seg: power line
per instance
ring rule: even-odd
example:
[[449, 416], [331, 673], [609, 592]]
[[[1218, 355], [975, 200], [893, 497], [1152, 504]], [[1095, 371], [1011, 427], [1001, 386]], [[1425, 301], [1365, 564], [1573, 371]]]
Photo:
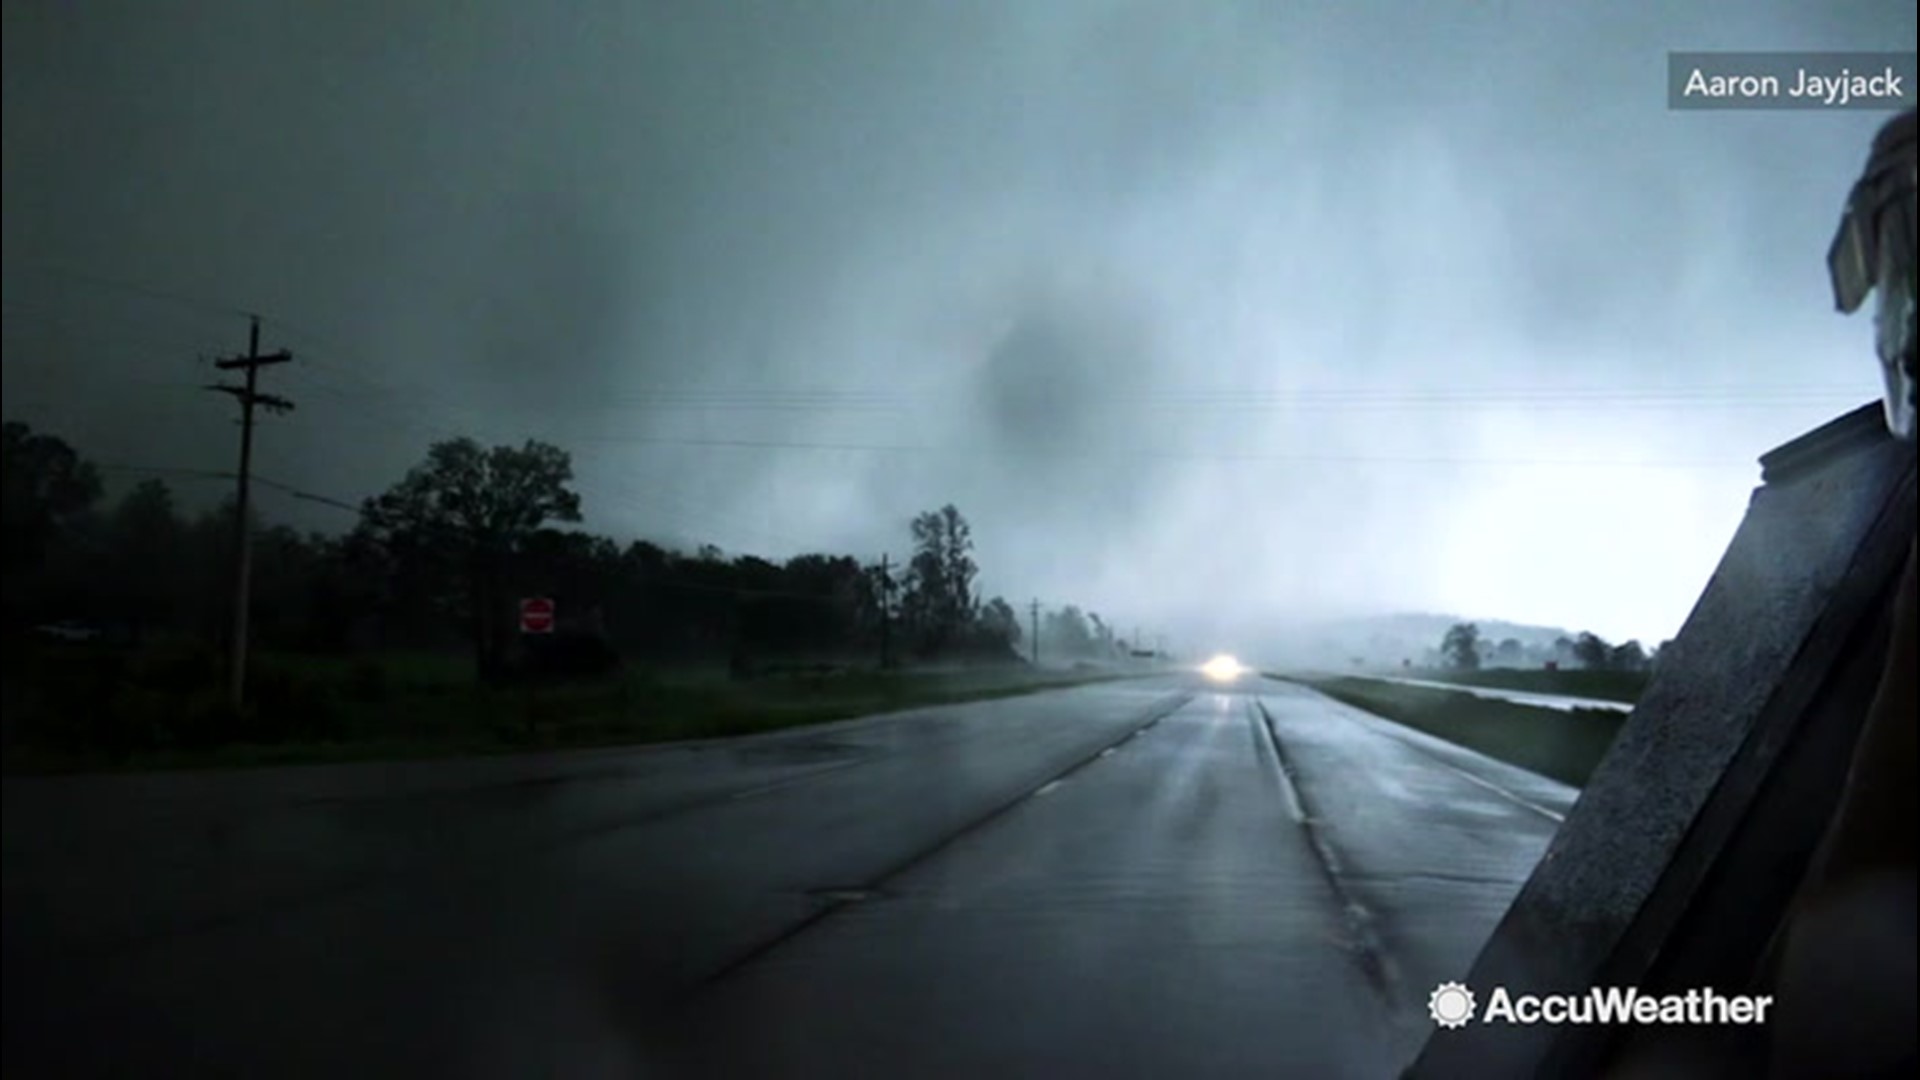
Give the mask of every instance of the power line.
[[[120, 463], [95, 463], [94, 468], [106, 472], [119, 472], [190, 479], [210, 480], [229, 482], [237, 480], [239, 474], [233, 471], [175, 466], [157, 466]], [[330, 506], [358, 513], [361, 507], [349, 502], [312, 492], [299, 486], [256, 473], [250, 475], [251, 482], [301, 500]]]
[[[1318, 411], [1484, 407], [1499, 404], [1539, 408], [1799, 408], [1815, 395], [1852, 400], [1859, 395], [1828, 386], [1743, 386], [1587, 387], [1509, 386], [1380, 389], [1327, 387], [1255, 392], [1223, 389], [1097, 396], [1093, 399], [1171, 408], [1220, 408], [1228, 411], [1296, 408]], [[368, 373], [330, 338], [276, 317], [273, 325], [326, 347], [319, 353], [304, 349], [298, 368], [310, 387], [333, 397], [361, 402], [392, 417], [376, 426], [418, 431], [439, 439], [473, 436], [502, 425]], [[1314, 466], [1515, 467], [1519, 468], [1752, 470], [1750, 461], [1660, 461], [1384, 456], [1216, 451], [1099, 450], [1062, 447], [1039, 456], [1136, 461], [1183, 461]], [[914, 397], [869, 389], [762, 388], [743, 390], [655, 390], [606, 399], [606, 415], [623, 403], [636, 408], [800, 412], [867, 411], [913, 407]], [[797, 439], [632, 437], [554, 437], [555, 428], [566, 421], [548, 414], [547, 439], [577, 448], [643, 446], [819, 453], [844, 453], [962, 457], [985, 454], [980, 448]], [[227, 303], [115, 279], [63, 271], [61, 276], [206, 311], [230, 314], [240, 309]], [[646, 513], [632, 488], [583, 483], [579, 485], [596, 501]], [[728, 525], [725, 531], [750, 533], [802, 547], [807, 545], [762, 529]], [[675, 517], [685, 517], [690, 503], [704, 500], [673, 498]], [[356, 390], [313, 375], [317, 371], [351, 383]], [[664, 493], [637, 496], [641, 502], [661, 503]], [[439, 415], [459, 427], [430, 422], [425, 415]], [[329, 418], [329, 431], [336, 425], [354, 419]]]
[[94, 463], [94, 467], [100, 471], [137, 473], [186, 478], [231, 481], [238, 475], [233, 472], [195, 468], [170, 466], [148, 466], [117, 463]]
[[358, 514], [362, 508], [352, 503], [307, 491], [291, 485], [255, 474], [252, 479], [263, 486], [276, 490], [298, 500], [329, 506]]
[[[233, 481], [238, 477], [237, 472], [177, 466], [138, 465], [121, 463], [96, 463], [94, 467], [102, 471], [123, 472], [204, 480]], [[802, 599], [836, 599], [832, 594], [791, 590], [745, 589], [689, 582], [658, 581], [649, 579], [649, 584], [661, 587], [748, 595]], [[250, 477], [251, 483], [283, 493], [299, 500], [313, 502], [357, 513], [362, 507], [342, 500], [314, 493], [295, 485], [254, 473]]]
[[[673, 515], [683, 519], [690, 515], [719, 521], [723, 530], [802, 549], [812, 545], [791, 535], [744, 523], [717, 513], [696, 496], [656, 488], [641, 492], [631, 483], [615, 486], [594, 478], [591, 472], [596, 460], [590, 455], [575, 453], [578, 468], [573, 485], [594, 502], [648, 516], [665, 504]], [[367, 431], [403, 429], [437, 439], [474, 437], [507, 438], [503, 433], [486, 429], [499, 426], [480, 423], [473, 417], [460, 429], [425, 421], [416, 411], [399, 408], [398, 403], [318, 383], [309, 383], [308, 388], [346, 400], [361, 400], [390, 417], [384, 420], [330, 418], [325, 422], [330, 433], [344, 426]], [[614, 463], [601, 461], [631, 478], [633, 462]]]
[[[1152, 407], [1269, 409], [1311, 405], [1323, 408], [1457, 408], [1463, 405], [1515, 404], [1548, 407], [1782, 407], [1806, 405], [1816, 400], [1852, 400], [1860, 396], [1857, 388], [1838, 384], [1740, 384], [1730, 385], [1682, 385], [1666, 387], [1596, 386], [1499, 386], [1383, 389], [1375, 387], [1309, 388], [1287, 391], [1222, 390], [1128, 394], [1090, 394], [1076, 399], [1093, 405], [1120, 404]], [[621, 408], [672, 410], [835, 412], [948, 408], [948, 403], [928, 394], [915, 397], [861, 390], [774, 390], [760, 388], [749, 391], [658, 389], [597, 396], [595, 412], [617, 412]], [[324, 365], [381, 392], [412, 396], [417, 390], [364, 376], [339, 364]], [[512, 389], [520, 385], [512, 380], [485, 380]]]
[[[1617, 384], [1575, 385], [1406, 387], [1394, 389], [1374, 387], [1306, 387], [1290, 390], [1252, 390], [1228, 387], [1209, 390], [1091, 395], [1099, 402], [1167, 404], [1251, 403], [1429, 401], [1445, 404], [1517, 399], [1564, 400], [1605, 400], [1642, 398], [1732, 401], [1759, 395], [1857, 395], [1857, 389], [1839, 384], [1741, 384], [1680, 384], [1664, 387], [1623, 387]], [[626, 398], [644, 406], [681, 404], [705, 407], [869, 407], [911, 404], [911, 399], [877, 393], [870, 388], [799, 387], [786, 389], [759, 386], [749, 390], [646, 390]], [[260, 309], [227, 299], [198, 295], [57, 265], [35, 263], [27, 268], [49, 276], [226, 316], [253, 317]], [[320, 344], [324, 351], [346, 354], [333, 338], [277, 315], [261, 314], [262, 320], [287, 335]], [[313, 349], [301, 350], [306, 363], [313, 361]]]
[[[1596, 408], [1800, 408], [1812, 403], [1809, 399], [1852, 400], [1858, 392], [1822, 385], [1688, 385], [1654, 388], [1607, 386], [1496, 386], [1393, 389], [1321, 387], [1278, 392], [1224, 390], [1096, 396], [1094, 401], [1114, 401], [1174, 408], [1212, 408], [1241, 411], [1312, 407], [1317, 411], [1484, 407], [1503, 404], [1545, 410]], [[817, 412], [891, 410], [911, 406], [911, 400], [863, 389], [855, 391], [824, 389], [769, 390], [764, 388], [747, 391], [658, 391], [605, 399], [605, 413], [622, 404], [645, 409]], [[48, 270], [59, 277], [227, 314], [240, 310], [226, 302], [66, 269]], [[812, 449], [856, 449], [850, 444], [802, 443], [707, 439], [699, 440], [649, 440], [654, 445], [718, 446]], [[414, 393], [346, 366], [310, 356], [308, 362], [356, 381], [380, 395], [414, 398]], [[318, 341], [323, 336], [276, 317], [275, 323]], [[1745, 468], [1746, 463], [1676, 464], [1680, 467]], [[917, 447], [872, 447], [875, 452], [927, 452]], [[1575, 463], [1543, 462], [1581, 467], [1614, 467], [1614, 462]], [[1381, 464], [1427, 463], [1380, 459]], [[1243, 455], [1223, 455], [1229, 460], [1250, 460]], [[1444, 461], [1448, 464], [1483, 464], [1476, 461]], [[1485, 464], [1519, 464], [1523, 462], [1493, 461]], [[584, 441], [618, 444], [614, 439]], [[1221, 455], [1190, 455], [1208, 460]], [[1318, 463], [1335, 463], [1335, 459], [1319, 458]]]
[[[1438, 392], [1392, 391], [1302, 391], [1291, 393], [1170, 394], [1127, 396], [1091, 395], [1075, 400], [1090, 406], [1126, 405], [1151, 409], [1261, 412], [1294, 409], [1325, 413], [1348, 411], [1488, 409], [1502, 407], [1532, 410], [1688, 410], [1783, 409], [1859, 399], [1858, 389], [1835, 386], [1802, 387], [1744, 386], [1687, 388], [1610, 388], [1496, 387]], [[894, 414], [950, 408], [950, 403], [929, 398], [715, 393], [676, 391], [644, 391], [636, 393], [598, 395], [591, 406], [570, 409], [577, 416], [616, 416], [626, 411], [834, 414]], [[310, 359], [317, 367], [349, 377], [378, 394], [413, 397], [421, 391], [374, 379], [343, 365]]]
[[[1430, 388], [1324, 387], [1282, 391], [1223, 390], [1086, 395], [1089, 404], [1125, 404], [1155, 407], [1215, 407], [1260, 409], [1304, 405], [1327, 407], [1457, 407], [1462, 405], [1507, 403], [1573, 407], [1604, 405], [1768, 407], [1809, 404], [1809, 399], [1850, 400], [1859, 397], [1858, 389], [1838, 384], [1739, 384], [1729, 385], [1681, 385], [1662, 387], [1507, 385]], [[596, 411], [615, 411], [619, 408], [813, 412], [884, 411], [947, 406], [931, 397], [876, 393], [870, 389], [771, 389], [762, 387], [746, 391], [703, 389], [659, 389], [598, 396]], [[341, 364], [321, 364], [382, 392], [413, 395], [417, 390], [365, 376]], [[483, 380], [512, 389], [519, 385], [515, 380]]]
[[[752, 526], [714, 514], [711, 506], [700, 504], [700, 499], [658, 489], [640, 493], [631, 484], [610, 486], [593, 480], [589, 472], [594, 462], [591, 455], [576, 453], [580, 471], [575, 474], [575, 486], [594, 501], [648, 516], [651, 512], [644, 504], [670, 504], [674, 516], [684, 518], [691, 512], [701, 517], [719, 520], [724, 531], [752, 536], [801, 549], [811, 548], [810, 542], [759, 526]], [[449, 427], [422, 419], [417, 399], [414, 408], [403, 408], [387, 394], [350, 390], [326, 382], [310, 381], [308, 387], [343, 400], [361, 401], [389, 416], [390, 420], [368, 421], [356, 418], [345, 423], [363, 430], [404, 429], [438, 439], [471, 437], [506, 438], [503, 433], [486, 429], [499, 427], [470, 414], [459, 417], [462, 428]], [[378, 385], [377, 380], [361, 378], [335, 364], [321, 362], [325, 370], [344, 373], [363, 383]], [[429, 407], [448, 417], [456, 410], [445, 403], [427, 400]], [[630, 476], [633, 466], [632, 462], [606, 463]], [[341, 419], [331, 418], [326, 422], [330, 431], [342, 425]], [[303, 354], [301, 366], [314, 365], [314, 358]], [[559, 439], [569, 445], [577, 445], [578, 439]]]
[[[1456, 458], [1412, 456], [1305, 455], [1250, 452], [1162, 452], [1119, 449], [1060, 449], [1033, 453], [1034, 458], [1048, 459], [1067, 458], [1256, 462], [1290, 464], [1352, 464], [1606, 468], [1655, 468], [1754, 469], [1752, 461], [1657, 461], [1508, 458]], [[649, 445], [737, 449], [957, 456], [984, 456], [996, 453], [979, 448], [937, 446], [920, 444], [878, 444], [736, 439], [685, 439], [639, 436], [627, 438], [604, 438], [581, 440], [594, 445]], [[1014, 459], [1021, 455], [1003, 455]]]

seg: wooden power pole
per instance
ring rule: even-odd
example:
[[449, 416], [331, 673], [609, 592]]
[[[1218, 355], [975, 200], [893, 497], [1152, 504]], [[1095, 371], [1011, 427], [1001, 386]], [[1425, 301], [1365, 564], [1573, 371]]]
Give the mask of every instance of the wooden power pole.
[[207, 388], [233, 396], [241, 403], [241, 437], [234, 530], [235, 558], [228, 692], [231, 706], [237, 711], [244, 703], [245, 679], [249, 633], [251, 543], [249, 521], [249, 485], [255, 407], [278, 413], [289, 412], [295, 407], [290, 400], [257, 391], [258, 370], [263, 366], [290, 362], [293, 356], [286, 350], [264, 355], [259, 352], [260, 325], [257, 315], [251, 321], [248, 355], [216, 361], [215, 366], [222, 370], [242, 370], [246, 375], [244, 385], [216, 384]]
[[891, 635], [891, 600], [893, 585], [890, 570], [890, 556], [883, 553], [880, 566], [880, 662], [882, 670], [889, 670], [893, 667]]
[[1040, 625], [1039, 620], [1040, 604], [1037, 598], [1031, 601], [1030, 610], [1030, 623], [1032, 639], [1032, 664], [1037, 669], [1040, 664]]

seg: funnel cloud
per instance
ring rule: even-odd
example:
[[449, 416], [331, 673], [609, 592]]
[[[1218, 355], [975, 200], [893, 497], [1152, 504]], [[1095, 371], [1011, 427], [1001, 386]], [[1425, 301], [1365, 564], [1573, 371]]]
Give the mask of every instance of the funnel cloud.
[[[5, 390], [9, 412], [107, 462], [212, 470], [232, 467], [231, 409], [206, 392], [206, 358], [242, 350], [248, 312], [297, 360], [269, 378], [300, 410], [262, 425], [261, 473], [350, 504], [389, 486], [439, 438], [550, 439], [573, 454], [588, 529], [777, 557], [818, 550], [899, 557], [912, 515], [951, 502], [973, 522], [984, 594], [1080, 605], [1194, 651], [1261, 662], [1307, 620], [1431, 611], [1659, 641], [1678, 630], [1758, 483], [1757, 454], [1879, 394], [1869, 326], [1832, 313], [1822, 258], [1844, 197], [1884, 113], [1667, 110], [1665, 54], [1675, 50], [1873, 50], [1911, 47], [1912, 4], [1422, 5], [1401, 3], [585, 4], [550, 7], [484, 0], [472, 4], [18, 3], [5, 8]], [[339, 509], [262, 494], [264, 515], [315, 529], [350, 525]], [[181, 480], [182, 500], [210, 502], [225, 490]]]

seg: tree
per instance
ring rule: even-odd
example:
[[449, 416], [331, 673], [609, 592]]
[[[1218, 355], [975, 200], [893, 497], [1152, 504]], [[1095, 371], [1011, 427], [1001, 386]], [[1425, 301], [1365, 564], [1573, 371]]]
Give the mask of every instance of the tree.
[[1648, 654], [1648, 666], [1649, 670], [1657, 668], [1669, 654], [1669, 650], [1673, 643], [1672, 639], [1666, 639], [1658, 643]]
[[1503, 666], [1516, 666], [1524, 662], [1525, 652], [1523, 644], [1516, 638], [1510, 637], [1500, 641], [1494, 650], [1494, 658]]
[[10, 421], [0, 425], [0, 509], [4, 510], [7, 564], [14, 565], [17, 557], [38, 557], [53, 530], [91, 507], [100, 497], [102, 488], [97, 470], [64, 441], [54, 436], [34, 433], [25, 423]]
[[1022, 640], [1022, 632], [1018, 614], [1009, 602], [1003, 598], [996, 596], [983, 605], [980, 616], [981, 632], [988, 640], [1002, 644], [1009, 648], [1017, 646]]
[[892, 568], [875, 565], [864, 569], [858, 579], [855, 594], [855, 623], [864, 640], [878, 642], [881, 648], [883, 664], [892, 665], [895, 661], [892, 635], [901, 618], [901, 602]]
[[326, 600], [312, 585], [323, 576], [322, 562], [332, 551], [331, 545], [318, 535], [305, 535], [286, 525], [268, 525], [253, 532], [252, 607], [251, 621], [254, 638], [264, 648], [311, 649], [322, 644], [314, 631], [326, 609]]
[[1612, 647], [1602, 638], [1591, 632], [1582, 632], [1572, 646], [1574, 658], [1587, 670], [1604, 670], [1608, 668], [1612, 653]]
[[1095, 638], [1085, 614], [1076, 605], [1067, 605], [1058, 610], [1048, 612], [1044, 617], [1042, 635], [1042, 651], [1054, 656], [1085, 657], [1093, 655]]
[[939, 511], [942, 567], [948, 590], [948, 615], [956, 629], [962, 627], [975, 616], [976, 606], [973, 585], [978, 573], [978, 566], [972, 557], [973, 547], [970, 525], [953, 504], [947, 504]]
[[312, 575], [305, 583], [307, 625], [301, 630], [306, 646], [326, 653], [379, 644], [379, 631], [388, 630], [388, 643], [396, 643], [389, 627], [383, 627], [375, 613], [381, 609], [385, 583], [373, 570], [380, 564], [357, 533], [339, 537], [314, 537], [315, 558], [312, 564]]
[[917, 515], [911, 524], [914, 550], [906, 571], [906, 586], [902, 600], [902, 619], [924, 653], [934, 653], [957, 640], [970, 628], [977, 614], [972, 590], [978, 567], [972, 558], [971, 526], [951, 503], [938, 510]]
[[1445, 632], [1441, 646], [1442, 658], [1447, 667], [1457, 670], [1470, 671], [1480, 668], [1480, 631], [1475, 623], [1456, 623]]
[[1563, 665], [1577, 661], [1576, 641], [1564, 635], [1556, 637], [1551, 647], [1549, 658], [1552, 662]]
[[172, 620], [180, 601], [183, 526], [176, 514], [172, 493], [162, 479], [144, 479], [123, 497], [107, 521], [106, 546], [111, 561], [106, 569], [112, 584], [112, 602], [116, 615], [129, 621], [138, 632]]
[[10, 617], [26, 616], [47, 592], [46, 561], [52, 548], [63, 543], [71, 546], [73, 531], [101, 495], [102, 487], [97, 470], [64, 441], [51, 435], [35, 434], [27, 424], [10, 420], [0, 427], [0, 531], [3, 547], [6, 605]]
[[1646, 671], [1649, 666], [1649, 658], [1641, 643], [1636, 640], [1629, 641], [1613, 648], [1609, 653], [1608, 662], [1610, 670], [1633, 672]]
[[461, 438], [433, 444], [426, 459], [389, 490], [362, 505], [360, 529], [386, 553], [396, 571], [422, 579], [427, 595], [448, 601], [468, 625], [479, 675], [486, 680], [501, 673], [509, 616], [505, 588], [522, 548], [546, 522], [578, 522], [580, 499], [569, 487], [573, 475], [569, 455], [552, 445], [530, 440], [520, 447], [497, 446], [487, 450], [471, 439]]

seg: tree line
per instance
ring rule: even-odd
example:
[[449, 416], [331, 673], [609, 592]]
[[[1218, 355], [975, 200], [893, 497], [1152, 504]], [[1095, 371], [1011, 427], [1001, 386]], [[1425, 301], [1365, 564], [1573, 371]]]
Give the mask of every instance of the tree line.
[[1457, 671], [1474, 671], [1484, 667], [1523, 668], [1557, 667], [1597, 671], [1644, 672], [1652, 668], [1665, 644], [1649, 650], [1635, 639], [1615, 644], [1587, 630], [1575, 636], [1559, 636], [1549, 645], [1529, 645], [1510, 637], [1493, 643], [1483, 637], [1477, 623], [1463, 622], [1448, 627], [1437, 650], [1440, 666]]
[[[911, 553], [903, 565], [880, 565], [845, 554], [813, 553], [778, 561], [701, 546], [686, 552], [641, 539], [624, 542], [577, 528], [582, 512], [568, 453], [544, 442], [488, 447], [466, 438], [438, 442], [390, 488], [360, 504], [353, 527], [332, 535], [252, 521], [252, 638], [259, 649], [327, 653], [397, 649], [467, 649], [482, 679], [501, 678], [538, 659], [536, 647], [584, 656], [726, 661], [741, 673], [772, 663], [805, 661], [1016, 660], [1025, 638], [1020, 610], [1002, 597], [982, 597], [971, 525], [952, 504], [920, 514], [910, 522]], [[164, 479], [145, 478], [108, 506], [98, 468], [58, 437], [8, 421], [4, 431], [5, 624], [12, 633], [68, 622], [128, 643], [171, 635], [221, 642], [228, 631], [237, 529], [233, 499], [199, 514], [184, 513]], [[1057, 659], [1109, 656], [1124, 647], [1098, 617], [1071, 606], [1045, 613], [1040, 645]], [[517, 632], [518, 601], [531, 596], [550, 598], [559, 616], [555, 634], [535, 636]]]

